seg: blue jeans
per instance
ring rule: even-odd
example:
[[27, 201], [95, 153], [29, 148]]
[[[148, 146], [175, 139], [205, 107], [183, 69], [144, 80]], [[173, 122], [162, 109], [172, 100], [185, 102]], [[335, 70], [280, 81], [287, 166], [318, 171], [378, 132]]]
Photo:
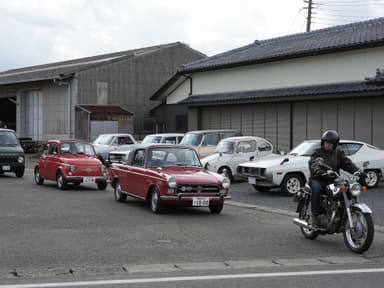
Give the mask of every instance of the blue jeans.
[[310, 184], [312, 190], [311, 201], [311, 210], [313, 215], [319, 215], [321, 212], [321, 204], [320, 206], [321, 195], [322, 191], [324, 191], [326, 185], [327, 184], [322, 181], [318, 179], [311, 179]]

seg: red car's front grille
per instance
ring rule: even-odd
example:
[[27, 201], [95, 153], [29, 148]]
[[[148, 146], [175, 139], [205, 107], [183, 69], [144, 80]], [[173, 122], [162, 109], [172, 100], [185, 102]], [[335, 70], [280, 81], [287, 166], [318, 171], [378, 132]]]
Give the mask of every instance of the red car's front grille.
[[197, 185], [193, 184], [189, 185], [190, 184], [186, 184], [182, 185], [178, 185], [177, 188], [177, 193], [219, 193], [220, 191], [220, 187], [216, 185]]

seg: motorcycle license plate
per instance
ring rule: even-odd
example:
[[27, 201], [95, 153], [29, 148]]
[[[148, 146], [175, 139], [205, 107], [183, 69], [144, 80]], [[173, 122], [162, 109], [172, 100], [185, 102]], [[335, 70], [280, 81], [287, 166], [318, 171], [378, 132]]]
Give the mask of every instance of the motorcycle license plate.
[[193, 207], [194, 206], [206, 207], [209, 206], [209, 198], [195, 197], [194, 196], [192, 203]]
[[95, 177], [83, 177], [83, 183], [90, 184], [96, 183], [95, 182]]
[[256, 177], [248, 177], [248, 181], [250, 185], [251, 184], [255, 185], [256, 183]]

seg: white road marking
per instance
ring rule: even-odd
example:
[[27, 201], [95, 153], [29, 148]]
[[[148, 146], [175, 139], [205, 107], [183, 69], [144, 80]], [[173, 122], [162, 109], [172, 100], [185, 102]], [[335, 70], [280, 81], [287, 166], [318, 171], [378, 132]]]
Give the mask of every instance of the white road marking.
[[54, 283], [19, 284], [11, 285], [0, 285], [0, 288], [35, 288], [58, 287], [90, 286], [105, 285], [135, 284], [148, 283], [152, 283], [186, 281], [220, 280], [231, 279], [259, 278], [274, 277], [310, 276], [317, 275], [353, 274], [360, 273], [384, 273], [384, 268], [373, 268], [371, 269], [353, 269], [331, 270], [308, 271], [286, 272], [263, 273], [219, 275], [195, 276], [165, 277], [154, 278], [132, 279], [105, 280], [91, 281], [58, 282]]

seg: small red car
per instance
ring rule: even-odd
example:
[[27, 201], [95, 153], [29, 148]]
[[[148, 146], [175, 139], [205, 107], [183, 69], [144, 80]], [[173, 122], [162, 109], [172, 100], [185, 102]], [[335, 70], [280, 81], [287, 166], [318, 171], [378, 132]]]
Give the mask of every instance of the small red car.
[[114, 191], [115, 199], [120, 202], [124, 202], [128, 195], [137, 198], [148, 201], [152, 212], [157, 213], [162, 212], [167, 205], [175, 205], [197, 207], [208, 207], [212, 213], [221, 213], [225, 200], [230, 198], [228, 194], [230, 183], [229, 179], [222, 175], [208, 171], [203, 168], [195, 149], [184, 145], [171, 145], [153, 144], [146, 146], [137, 146], [131, 147], [127, 152], [115, 152], [126, 154], [119, 158], [121, 163], [111, 162], [109, 169], [110, 180]]
[[99, 190], [106, 190], [108, 177], [106, 169], [98, 158], [94, 148], [92, 144], [88, 142], [79, 140], [49, 140], [43, 152], [34, 169], [34, 177], [36, 184], [41, 185], [46, 180], [56, 181], [58, 188], [64, 190], [69, 182], [79, 186], [82, 183], [96, 183]]

